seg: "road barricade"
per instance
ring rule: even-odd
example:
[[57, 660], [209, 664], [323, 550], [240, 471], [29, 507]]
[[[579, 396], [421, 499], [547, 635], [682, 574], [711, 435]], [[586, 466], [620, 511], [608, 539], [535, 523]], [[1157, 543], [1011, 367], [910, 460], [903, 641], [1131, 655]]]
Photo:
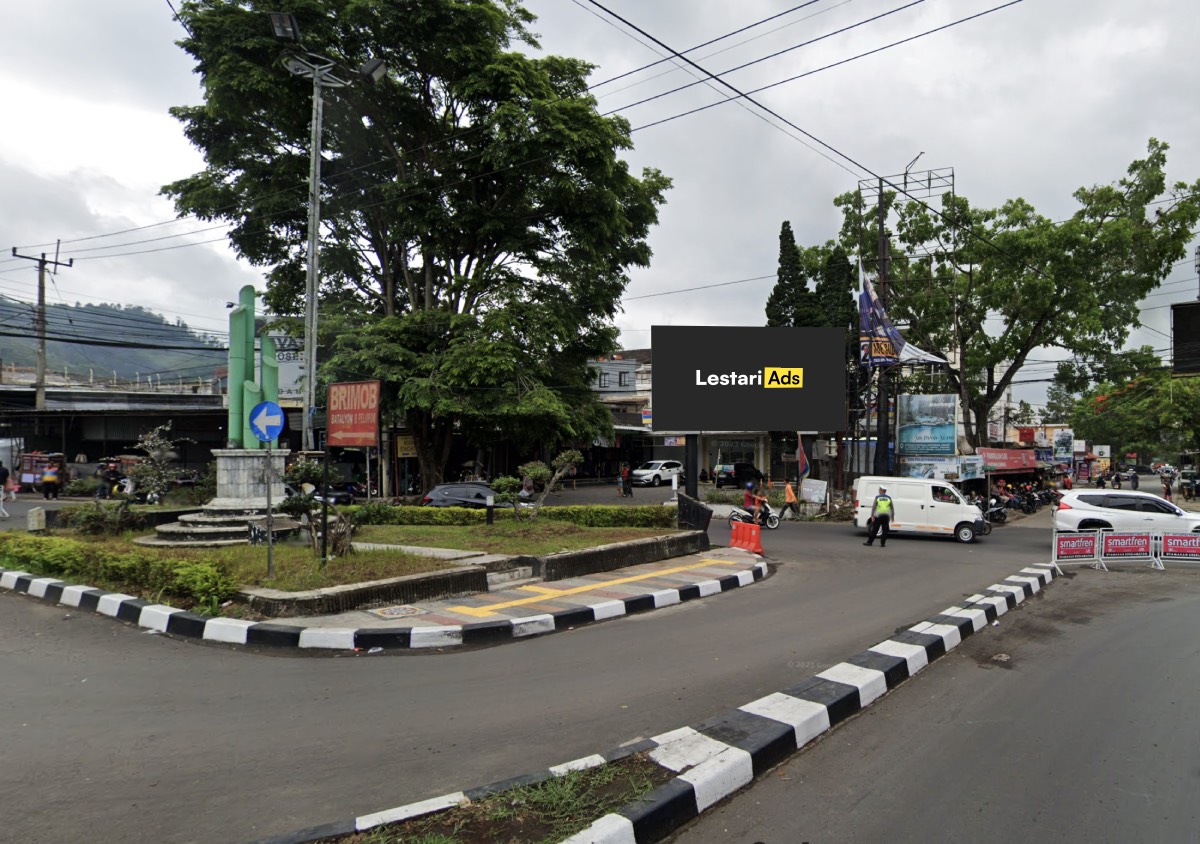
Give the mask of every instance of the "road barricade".
[[1164, 569], [1163, 560], [1200, 562], [1200, 534], [1168, 534], [1160, 532], [1139, 532], [1100, 530], [1075, 532], [1054, 532], [1051, 562], [1061, 574], [1061, 564], [1085, 564], [1107, 572], [1107, 561], [1131, 561], [1144, 562], [1156, 569]]
[[732, 522], [730, 547], [737, 548], [761, 555], [763, 551], [761, 540], [761, 529], [759, 525], [742, 522]]

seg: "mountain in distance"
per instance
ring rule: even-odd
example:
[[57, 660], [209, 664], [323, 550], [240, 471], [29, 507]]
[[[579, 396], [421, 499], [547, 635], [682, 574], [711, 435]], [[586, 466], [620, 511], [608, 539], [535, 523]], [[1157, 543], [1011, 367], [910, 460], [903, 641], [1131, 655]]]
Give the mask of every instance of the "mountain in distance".
[[[227, 366], [226, 340], [195, 332], [181, 320], [170, 322], [164, 317], [139, 306], [78, 304], [73, 305], [53, 304], [46, 307], [47, 373], [61, 375], [65, 373], [74, 381], [128, 381], [151, 378], [163, 383], [212, 379], [218, 368]], [[0, 362], [6, 375], [14, 366], [20, 369], [31, 369], [36, 366], [35, 306], [30, 303], [0, 296]], [[121, 344], [136, 344], [169, 348], [132, 348]]]

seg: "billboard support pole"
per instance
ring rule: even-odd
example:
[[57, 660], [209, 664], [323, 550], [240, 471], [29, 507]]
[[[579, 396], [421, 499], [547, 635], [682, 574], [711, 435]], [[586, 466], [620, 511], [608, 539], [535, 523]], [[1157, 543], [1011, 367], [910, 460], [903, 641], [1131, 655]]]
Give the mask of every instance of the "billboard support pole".
[[698, 475], [699, 467], [698, 448], [699, 432], [687, 432], [685, 442], [685, 494], [694, 499], [698, 499]]

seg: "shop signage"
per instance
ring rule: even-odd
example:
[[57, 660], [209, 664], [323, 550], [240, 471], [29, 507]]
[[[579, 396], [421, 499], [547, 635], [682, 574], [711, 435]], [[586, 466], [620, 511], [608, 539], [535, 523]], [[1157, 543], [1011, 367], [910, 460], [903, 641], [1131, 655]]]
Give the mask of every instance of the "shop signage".
[[379, 407], [380, 381], [334, 383], [329, 385], [327, 412], [327, 443], [331, 446], [377, 446], [379, 437]]
[[987, 471], [1013, 471], [1032, 470], [1036, 469], [1037, 461], [1035, 451], [1026, 449], [1006, 449], [978, 448], [977, 452], [983, 463], [988, 467]]

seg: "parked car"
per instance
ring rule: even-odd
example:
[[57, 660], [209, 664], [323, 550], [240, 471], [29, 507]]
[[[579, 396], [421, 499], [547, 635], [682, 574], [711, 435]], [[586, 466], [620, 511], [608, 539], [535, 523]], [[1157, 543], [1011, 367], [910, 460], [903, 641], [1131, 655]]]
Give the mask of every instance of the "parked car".
[[664, 483], [669, 483], [671, 478], [677, 476], [683, 481], [683, 466], [681, 462], [674, 460], [656, 460], [644, 463], [631, 473], [631, 480], [634, 485], [658, 487]]
[[427, 492], [422, 501], [423, 506], [485, 508], [488, 496], [495, 498], [497, 494], [488, 484], [480, 482], [456, 482], [437, 485]]
[[1134, 491], [1075, 490], [1063, 493], [1057, 509], [1053, 512], [1053, 525], [1057, 531], [1071, 531], [1106, 529], [1122, 531], [1200, 532], [1200, 514], [1186, 512], [1157, 496], [1150, 493]]
[[[317, 489], [314, 485], [305, 483], [298, 489], [290, 484], [285, 484], [284, 491], [286, 498], [301, 494], [307, 495], [312, 494], [317, 502], [322, 503], [327, 499]], [[353, 496], [349, 491], [336, 489], [328, 489], [328, 503], [335, 505], [346, 505], [353, 504], [354, 500]]]
[[760, 481], [764, 475], [751, 463], [747, 462], [737, 462], [730, 464], [718, 464], [714, 471], [714, 483], [718, 489], [724, 486], [743, 487], [746, 483]]

